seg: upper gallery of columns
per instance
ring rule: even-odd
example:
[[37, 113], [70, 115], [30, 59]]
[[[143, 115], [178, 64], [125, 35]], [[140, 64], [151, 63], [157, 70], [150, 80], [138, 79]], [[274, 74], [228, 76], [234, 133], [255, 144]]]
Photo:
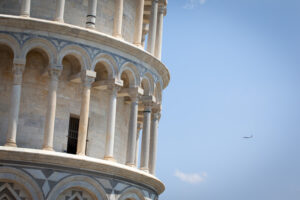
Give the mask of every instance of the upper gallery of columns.
[[[11, 4], [9, 0], [4, 0], [0, 2], [0, 14], [8, 15], [21, 16], [25, 18], [30, 18], [47, 20], [59, 23], [69, 24], [97, 31], [132, 44], [142, 49], [146, 47], [143, 46], [143, 36], [151, 32], [155, 39], [155, 35], [162, 35], [156, 32], [157, 28], [156, 26], [157, 22], [153, 22], [151, 28], [146, 30], [143, 27], [149, 26], [153, 13], [151, 8], [154, 1], [161, 6], [167, 7], [167, 0], [134, 0], [130, 1], [118, 0], [107, 1], [101, 0], [82, 0], [84, 1], [76, 0], [69, 1], [63, 0], [56, 0], [49, 4], [47, 1], [38, 1], [24, 0], [20, 3]], [[154, 52], [150, 52], [153, 56], [157, 57]], [[155, 45], [156, 41], [153, 41], [152, 44]], [[155, 17], [153, 18], [157, 20], [159, 18]], [[158, 47], [152, 47], [153, 49]]]

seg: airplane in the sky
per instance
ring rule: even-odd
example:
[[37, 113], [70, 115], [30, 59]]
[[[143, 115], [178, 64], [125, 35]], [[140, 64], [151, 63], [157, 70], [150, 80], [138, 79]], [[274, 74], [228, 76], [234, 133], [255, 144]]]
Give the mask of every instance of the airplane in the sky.
[[250, 139], [253, 138], [253, 135], [249, 135], [251, 136], [245, 136], [242, 138], [246, 139]]

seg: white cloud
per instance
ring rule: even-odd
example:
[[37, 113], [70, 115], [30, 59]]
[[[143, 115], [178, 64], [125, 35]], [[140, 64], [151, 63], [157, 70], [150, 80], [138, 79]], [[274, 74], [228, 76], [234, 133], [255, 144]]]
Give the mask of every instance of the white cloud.
[[176, 170], [174, 175], [180, 179], [181, 181], [189, 183], [194, 184], [201, 182], [203, 182], [207, 176], [207, 173], [205, 172], [201, 174], [203, 175], [201, 175], [197, 173], [192, 173], [190, 174], [184, 173], [178, 170]]
[[199, 5], [202, 5], [206, 3], [206, 0], [187, 0], [185, 5], [184, 6], [185, 9], [193, 9]]

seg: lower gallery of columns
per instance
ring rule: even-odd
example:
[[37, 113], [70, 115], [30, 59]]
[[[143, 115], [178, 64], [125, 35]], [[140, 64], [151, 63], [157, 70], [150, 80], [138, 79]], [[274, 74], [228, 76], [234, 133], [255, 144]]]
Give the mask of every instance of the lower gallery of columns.
[[[11, 82], [5, 83], [7, 88], [13, 87], [10, 91], [12, 100], [8, 103], [11, 108], [11, 118], [8, 110], [7, 115], [7, 127], [9, 134], [7, 134], [7, 145], [14, 146], [17, 144], [22, 148], [51, 150], [55, 149], [56, 152], [48, 152], [49, 154], [63, 152], [67, 155], [68, 134], [69, 122], [72, 116], [80, 118], [79, 122], [78, 141], [79, 148], [77, 154], [82, 155], [86, 155], [97, 159], [116, 160], [121, 164], [126, 164], [126, 150], [129, 145], [131, 148], [129, 158], [127, 162], [129, 166], [138, 166], [137, 161], [141, 161], [140, 168], [145, 171], [149, 170], [149, 159], [151, 116], [150, 110], [145, 110], [144, 130], [140, 132], [140, 137], [137, 137], [137, 121], [133, 122], [132, 126], [134, 130], [131, 139], [131, 145], [124, 144], [125, 137], [128, 133], [127, 127], [130, 107], [127, 103], [127, 98], [121, 98], [117, 105], [117, 90], [110, 93], [107, 90], [102, 93], [93, 87], [91, 89], [87, 88], [82, 92], [80, 88], [82, 83], [74, 82], [68, 71], [67, 65], [62, 69], [49, 73], [49, 76], [41, 75], [39, 69], [33, 69], [32, 60], [26, 63], [26, 70], [23, 82], [10, 86]], [[138, 74], [146, 70], [146, 66], [151, 68], [144, 60], [137, 64], [127, 58], [130, 65], [137, 65], [136, 68]], [[35, 35], [34, 31], [31, 32], [27, 31], [28, 41], [39, 39], [39, 35]], [[155, 77], [163, 83], [160, 79], [161, 74], [155, 71], [149, 70], [147, 75]], [[49, 43], [55, 39], [60, 44], [65, 41], [57, 37], [49, 36]], [[111, 52], [112, 58], [121, 61], [123, 57], [114, 52]], [[35, 60], [35, 55], [41, 52], [38, 51], [27, 57]], [[121, 110], [126, 112], [116, 113], [116, 109], [120, 104]], [[5, 143], [6, 135], [6, 130], [2, 140], [2, 145]], [[140, 160], [136, 157], [138, 152], [142, 154]], [[11, 33], [19, 37], [24, 33]], [[104, 49], [99, 49], [95, 47], [95, 49], [103, 53]], [[139, 140], [143, 140], [142, 144], [138, 147]], [[47, 37], [42, 35], [41, 39], [46, 40]], [[71, 39], [67, 45], [73, 45]], [[85, 45], [90, 48], [88, 41]], [[56, 56], [61, 56], [58, 51]], [[136, 114], [131, 118], [136, 119]], [[120, 68], [122, 63], [118, 63]], [[92, 115], [88, 115], [90, 110]], [[4, 100], [8, 102], [5, 96]], [[87, 137], [90, 139], [86, 142]], [[17, 130], [18, 125], [20, 130]]]

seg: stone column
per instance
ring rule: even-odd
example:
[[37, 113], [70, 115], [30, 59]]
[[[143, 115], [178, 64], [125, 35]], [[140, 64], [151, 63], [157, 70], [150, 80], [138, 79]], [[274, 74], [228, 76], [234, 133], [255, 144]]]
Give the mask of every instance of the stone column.
[[113, 36], [118, 38], [122, 38], [122, 27], [123, 11], [123, 0], [115, 0], [115, 5], [114, 22], [114, 27]]
[[135, 157], [137, 132], [137, 128], [138, 110], [138, 95], [136, 95], [131, 97], [131, 109], [130, 113], [129, 130], [128, 135], [127, 152], [126, 165], [131, 166], [135, 166]]
[[139, 147], [140, 135], [140, 131], [142, 128], [142, 123], [138, 123], [137, 130], [136, 145], [136, 149], [135, 162], [135, 166], [138, 167], [138, 151]]
[[149, 29], [148, 39], [147, 50], [150, 54], [154, 54], [156, 35], [157, 22], [158, 4], [158, 0], [152, 0], [152, 4], [150, 20]]
[[90, 92], [91, 86], [95, 79], [96, 75], [96, 73], [92, 71], [88, 71], [92, 73], [88, 74], [85, 70], [81, 75], [82, 83], [82, 95], [81, 104], [80, 117], [78, 134], [77, 151], [77, 155], [85, 155], [86, 145], [88, 126], [89, 113], [90, 97]]
[[24, 62], [16, 63], [14, 60], [13, 71], [13, 83], [11, 91], [10, 106], [10, 112], [8, 122], [8, 126], [7, 137], [5, 146], [16, 146], [16, 138], [18, 122], [20, 105], [22, 82], [23, 73], [25, 68], [25, 60]]
[[158, 124], [160, 116], [160, 114], [159, 112], [155, 112], [152, 117], [151, 128], [150, 147], [149, 170], [152, 175], [155, 175], [156, 159], [157, 146], [158, 128]]
[[44, 135], [44, 139], [43, 150], [46, 150], [53, 151], [53, 146], [54, 126], [55, 122], [56, 104], [57, 96], [56, 98], [57, 93], [57, 89], [60, 75], [62, 70], [62, 66], [58, 66], [56, 67], [50, 67], [48, 71], [50, 79], [49, 85], [48, 98], [48, 102], [46, 114], [45, 124]]
[[140, 169], [147, 172], [149, 171], [149, 165], [148, 167], [149, 162], [149, 158], [150, 142], [150, 131], [151, 113], [151, 105], [147, 104], [144, 107], [144, 117], [143, 124], [142, 141], [141, 152], [140, 165]]
[[22, 0], [21, 6], [20, 15], [25, 17], [29, 17], [30, 15], [31, 0]]
[[115, 161], [113, 156], [114, 148], [114, 144], [115, 126], [116, 113], [117, 99], [117, 93], [119, 89], [120, 88], [116, 86], [112, 86], [112, 87], [110, 90], [110, 99], [107, 115], [108, 113], [107, 122], [106, 141], [105, 154], [104, 159], [107, 160]]
[[87, 15], [86, 28], [89, 28], [94, 29], [95, 27], [96, 18], [97, 4], [97, 0], [89, 0], [88, 3], [88, 11]]
[[163, 26], [163, 19], [166, 11], [166, 7], [161, 5], [158, 10], [158, 18], [157, 25], [156, 36], [155, 49], [155, 53], [154, 55], [160, 60], [161, 60], [161, 56], [162, 42]]
[[135, 21], [135, 25], [134, 40], [133, 42], [136, 46], [141, 47], [142, 47], [142, 37], [143, 23], [144, 5], [144, 0], [137, 0], [137, 5]]
[[56, 11], [54, 20], [60, 22], [64, 22], [64, 14], [65, 0], [56, 0]]

